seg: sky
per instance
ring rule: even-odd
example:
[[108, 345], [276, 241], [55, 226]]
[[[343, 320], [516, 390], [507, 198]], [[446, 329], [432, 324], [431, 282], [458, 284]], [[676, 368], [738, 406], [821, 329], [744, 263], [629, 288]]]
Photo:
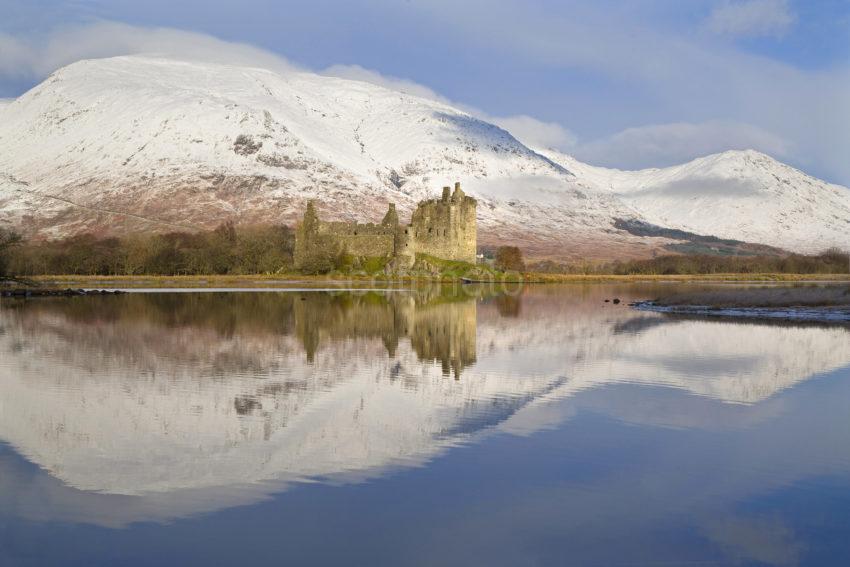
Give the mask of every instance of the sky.
[[528, 145], [561, 150], [593, 164], [627, 169], [665, 166], [728, 149], [757, 149], [829, 181], [850, 186], [850, 0], [383, 0], [239, 0], [0, 0], [0, 99], [17, 97], [57, 68], [80, 59], [138, 53], [150, 53], [251, 64], [281, 70], [299, 69], [368, 81], [447, 102], [503, 126]]

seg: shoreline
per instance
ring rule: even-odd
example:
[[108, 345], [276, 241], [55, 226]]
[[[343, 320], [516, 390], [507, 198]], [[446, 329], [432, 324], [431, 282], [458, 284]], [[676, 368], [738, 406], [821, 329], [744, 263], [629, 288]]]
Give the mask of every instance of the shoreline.
[[734, 289], [728, 288], [694, 292], [679, 292], [660, 298], [635, 302], [630, 305], [637, 310], [678, 315], [775, 320], [838, 323], [850, 323], [850, 285], [842, 284], [836, 285], [782, 286]]
[[[463, 282], [464, 278], [414, 277], [378, 277], [362, 275], [333, 275], [312, 276], [288, 274], [284, 275], [227, 275], [153, 276], [149, 275], [125, 276], [53, 275], [33, 276], [28, 278], [40, 287], [71, 288], [90, 288], [94, 287], [117, 288], [131, 288], [135, 287], [164, 288], [174, 287], [185, 288], [249, 288], [330, 285], [364, 285], [393, 287], [422, 284], [451, 284], [464, 285], [499, 284], [512, 285], [574, 283], [694, 283], [775, 284], [790, 283], [835, 284], [850, 283], [850, 274], [721, 274], [697, 275], [616, 275], [540, 274], [530, 273], [517, 277], [516, 273], [501, 279]], [[11, 287], [26, 287], [19, 284]]]

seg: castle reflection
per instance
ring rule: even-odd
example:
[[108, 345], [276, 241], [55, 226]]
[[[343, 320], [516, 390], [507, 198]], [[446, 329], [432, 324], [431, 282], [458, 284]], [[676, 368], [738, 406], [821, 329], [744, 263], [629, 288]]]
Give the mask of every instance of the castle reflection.
[[361, 295], [304, 294], [294, 300], [295, 332], [302, 342], [308, 361], [313, 362], [323, 342], [368, 338], [380, 338], [390, 356], [395, 356], [401, 338], [407, 337], [420, 360], [439, 363], [445, 376], [453, 375], [458, 380], [463, 369], [476, 362], [476, 345], [477, 305], [474, 297], [462, 296], [449, 297], [435, 293], [381, 293], [369, 292]]
[[[268, 293], [130, 294], [101, 301], [94, 310], [91, 301], [52, 300], [4, 304], [6, 315], [16, 314], [23, 325], [42, 325], [45, 317], [59, 317], [71, 324], [80, 325], [75, 338], [83, 349], [94, 344], [114, 354], [124, 352], [130, 358], [137, 356], [141, 344], [135, 335], [131, 343], [126, 333], [103, 333], [108, 329], [123, 328], [137, 336], [139, 329], [162, 329], [161, 337], [172, 336], [174, 331], [181, 329], [225, 339], [244, 337], [295, 336], [302, 345], [307, 362], [314, 363], [324, 347], [342, 341], [381, 339], [389, 357], [395, 357], [401, 340], [407, 339], [420, 361], [437, 363], [444, 374], [459, 379], [462, 371], [476, 362], [477, 300], [485, 294], [478, 292], [460, 294], [438, 287], [414, 290], [346, 292], [308, 291], [293, 293]], [[242, 356], [231, 354], [216, 359], [217, 373], [259, 371], [263, 367], [254, 363], [251, 355]], [[173, 342], [169, 344], [156, 344], [158, 353], [180, 346]], [[155, 342], [157, 333], [151, 332], [146, 343]]]

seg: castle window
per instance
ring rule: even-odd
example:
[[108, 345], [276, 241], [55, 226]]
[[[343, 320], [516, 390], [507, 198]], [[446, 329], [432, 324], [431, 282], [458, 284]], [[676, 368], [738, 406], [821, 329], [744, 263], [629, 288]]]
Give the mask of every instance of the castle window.
[[356, 236], [358, 234], [356, 230], [355, 230], [353, 234]]
[[428, 232], [430, 235], [433, 231], [433, 228], [431, 227], [429, 227]]

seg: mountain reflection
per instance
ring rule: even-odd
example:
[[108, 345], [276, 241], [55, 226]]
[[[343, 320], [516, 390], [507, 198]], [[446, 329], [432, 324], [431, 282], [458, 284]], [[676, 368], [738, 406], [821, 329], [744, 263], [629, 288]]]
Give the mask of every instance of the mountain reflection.
[[[627, 395], [589, 396], [594, 411], [634, 423], [711, 429], [744, 426], [777, 410], [769, 404], [746, 408], [814, 375], [850, 363], [850, 335], [845, 328], [758, 325], [675, 319], [602, 304], [613, 292], [628, 301], [628, 288], [532, 288], [521, 294], [493, 295], [470, 287], [461, 293], [440, 288], [383, 292], [335, 292], [140, 294], [2, 303], [0, 313], [0, 439], [67, 486], [77, 489], [73, 506], [79, 515], [108, 523], [176, 517], [253, 501], [303, 478], [342, 482], [380, 475], [386, 468], [423, 464], [451, 446], [470, 442], [491, 431], [526, 434], [568, 419], [570, 408], [561, 402], [601, 386], [628, 383], [696, 394], [690, 397], [656, 396], [654, 407], [633, 403]], [[108, 496], [125, 499], [120, 513], [100, 503]]]
[[0, 347], [5, 354], [0, 369], [0, 437], [66, 483], [79, 489], [119, 494], [135, 494], [340, 474], [383, 467], [398, 460], [419, 460], [447, 445], [463, 441], [484, 413], [502, 413], [547, 388], [549, 379], [504, 382], [486, 378], [464, 385], [460, 373], [476, 362], [476, 296], [450, 297], [439, 288], [429, 291], [381, 293], [131, 294], [127, 296], [5, 304], [0, 314]]

